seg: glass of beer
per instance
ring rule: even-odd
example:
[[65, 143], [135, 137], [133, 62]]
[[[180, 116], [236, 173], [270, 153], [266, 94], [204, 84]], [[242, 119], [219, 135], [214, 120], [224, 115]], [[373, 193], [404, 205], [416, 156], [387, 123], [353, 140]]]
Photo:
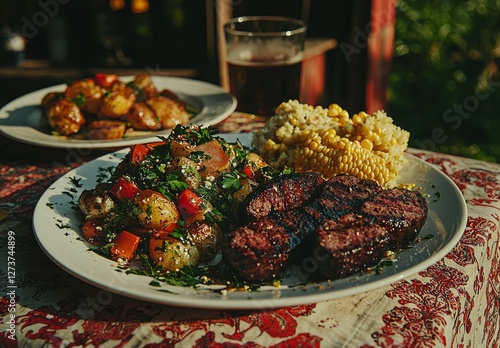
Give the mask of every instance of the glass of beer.
[[232, 19], [224, 25], [227, 50], [227, 59], [230, 89], [231, 93], [238, 99], [238, 111], [264, 116], [272, 116], [276, 107], [282, 103], [292, 99], [299, 99], [302, 64], [306, 34], [306, 24], [302, 21], [286, 17], [270, 16], [246, 16]]

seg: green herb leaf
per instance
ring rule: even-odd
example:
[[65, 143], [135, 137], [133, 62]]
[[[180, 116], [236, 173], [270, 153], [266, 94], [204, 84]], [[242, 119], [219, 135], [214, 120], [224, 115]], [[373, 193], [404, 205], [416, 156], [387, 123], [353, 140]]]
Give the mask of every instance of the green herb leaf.
[[84, 104], [85, 104], [87, 100], [85, 96], [82, 94], [80, 94], [71, 100], [79, 107]]
[[239, 179], [237, 174], [233, 173], [224, 173], [222, 176], [222, 181], [221, 181], [223, 189], [231, 189], [238, 190], [241, 186]]

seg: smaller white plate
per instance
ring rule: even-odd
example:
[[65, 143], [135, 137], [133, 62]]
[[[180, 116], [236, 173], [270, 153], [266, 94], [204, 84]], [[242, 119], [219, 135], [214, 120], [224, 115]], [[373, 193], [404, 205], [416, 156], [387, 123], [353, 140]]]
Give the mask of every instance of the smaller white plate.
[[[66, 87], [65, 83], [35, 91], [15, 99], [0, 109], [0, 132], [7, 137], [26, 144], [58, 148], [115, 148], [129, 146], [134, 144], [154, 142], [158, 140], [157, 136], [167, 136], [171, 130], [164, 130], [156, 132], [136, 131], [133, 136], [127, 138], [112, 140], [97, 140], [77, 139], [52, 135], [50, 129], [44, 122], [44, 118], [40, 104], [43, 97], [50, 92], [63, 92]], [[236, 109], [237, 103], [236, 98], [220, 87], [206, 82], [185, 78], [152, 76], [153, 80], [158, 90], [168, 89], [173, 92], [197, 112], [191, 119], [190, 123], [204, 126], [215, 125], [225, 119]], [[120, 80], [128, 81], [133, 78], [120, 76]]]

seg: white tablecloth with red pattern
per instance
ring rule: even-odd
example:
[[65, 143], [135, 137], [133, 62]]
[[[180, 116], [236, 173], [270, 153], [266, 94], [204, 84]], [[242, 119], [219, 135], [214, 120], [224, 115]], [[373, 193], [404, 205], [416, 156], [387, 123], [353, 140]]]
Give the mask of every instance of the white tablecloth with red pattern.
[[[467, 201], [468, 211], [467, 227], [458, 245], [439, 262], [411, 277], [369, 292], [313, 304], [262, 311], [199, 310], [173, 307], [143, 302], [115, 295], [80, 281], [56, 266], [40, 249], [32, 232], [31, 217], [38, 198], [51, 183], [78, 164], [63, 165], [58, 162], [45, 163], [39, 159], [0, 160], [0, 225], [0, 275], [2, 295], [0, 302], [1, 327], [0, 346], [17, 347], [302, 347], [500, 347], [500, 341], [500, 165], [463, 158], [410, 149], [409, 152], [437, 166], [457, 184]], [[8, 268], [8, 235], [15, 231], [15, 292], [7, 286], [13, 275]], [[228, 122], [227, 129], [241, 131], [242, 124]]]

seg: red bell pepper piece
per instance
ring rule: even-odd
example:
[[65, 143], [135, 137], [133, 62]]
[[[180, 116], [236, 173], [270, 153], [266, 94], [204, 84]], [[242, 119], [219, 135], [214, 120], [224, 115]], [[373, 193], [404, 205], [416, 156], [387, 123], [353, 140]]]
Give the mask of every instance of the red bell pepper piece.
[[125, 230], [122, 230], [112, 241], [113, 245], [110, 250], [112, 259], [116, 260], [121, 259], [131, 260], [133, 257], [137, 249], [140, 242], [140, 237], [136, 235]]
[[177, 201], [177, 206], [179, 211], [184, 215], [195, 215], [200, 213], [203, 209], [203, 198], [199, 196], [193, 191], [189, 189], [185, 189], [178, 194]]
[[124, 178], [120, 176], [117, 180], [115, 184], [111, 187], [110, 192], [112, 194], [117, 198], [121, 200], [126, 199], [130, 200], [134, 198], [138, 194], [142, 191], [134, 184], [130, 182]]
[[103, 228], [104, 222], [104, 218], [97, 217], [99, 218], [91, 218], [85, 221], [83, 225], [81, 230], [83, 236], [86, 241], [92, 244], [98, 245], [104, 242], [105, 232]]
[[254, 172], [251, 166], [249, 164], [242, 169], [242, 173], [246, 175], [245, 176], [251, 179], [254, 179]]
[[118, 80], [118, 76], [116, 75], [111, 74], [97, 73], [94, 77], [96, 84], [104, 88], [109, 88], [114, 82]]
[[158, 231], [155, 231], [152, 235], [153, 238], [165, 238], [175, 231], [175, 229], [179, 227], [179, 224], [177, 223], [172, 223], [170, 224], [164, 228]]
[[170, 141], [158, 141], [160, 142], [156, 142], [145, 144], [145, 145], [151, 152], [155, 147], [165, 145], [170, 143]]
[[130, 156], [131, 163], [134, 165], [137, 165], [144, 160], [145, 157], [149, 154], [150, 150], [150, 148], [143, 144], [136, 144], [138, 145], [134, 145], [131, 149]]

